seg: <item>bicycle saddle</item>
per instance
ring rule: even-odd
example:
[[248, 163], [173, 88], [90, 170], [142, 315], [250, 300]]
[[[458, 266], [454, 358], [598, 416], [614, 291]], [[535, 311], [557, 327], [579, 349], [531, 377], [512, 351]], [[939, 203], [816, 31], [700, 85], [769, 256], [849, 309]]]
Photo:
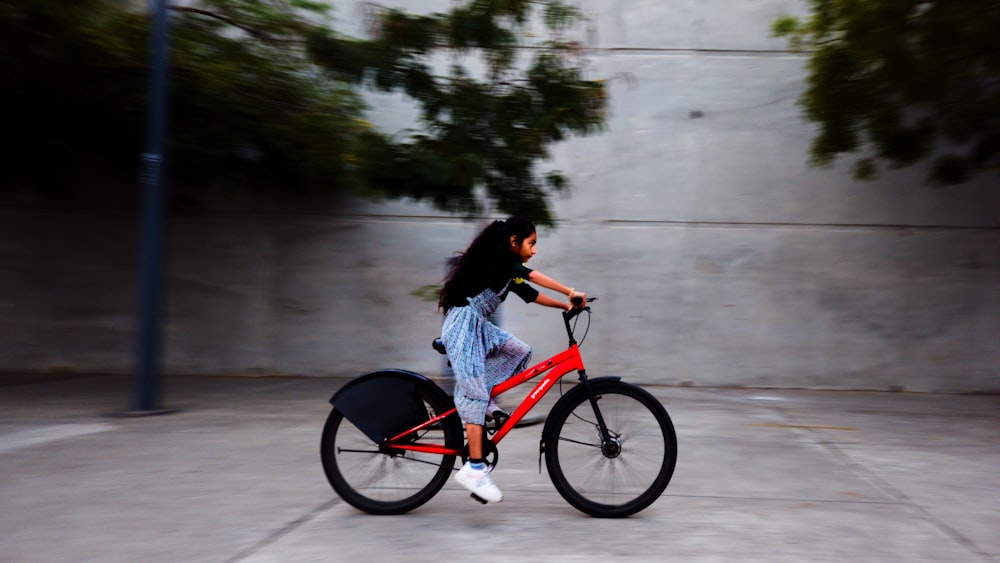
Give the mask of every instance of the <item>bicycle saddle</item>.
[[432, 347], [441, 354], [444, 355], [446, 354], [445, 346], [441, 338], [435, 338], [432, 343]]

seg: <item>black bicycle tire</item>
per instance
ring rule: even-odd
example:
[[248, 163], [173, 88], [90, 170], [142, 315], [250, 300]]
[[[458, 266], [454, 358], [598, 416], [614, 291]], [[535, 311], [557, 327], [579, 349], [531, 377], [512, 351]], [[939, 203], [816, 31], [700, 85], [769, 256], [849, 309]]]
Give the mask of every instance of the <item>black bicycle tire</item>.
[[[321, 440], [321, 459], [325, 474], [334, 491], [346, 502], [356, 508], [369, 514], [382, 515], [402, 514], [413, 510], [423, 505], [436, 495], [445, 484], [453, 471], [456, 455], [442, 455], [439, 469], [427, 483], [419, 488], [414, 494], [400, 500], [384, 501], [372, 498], [355, 489], [343, 475], [337, 461], [336, 453], [338, 432], [345, 419], [342, 413], [335, 408], [330, 413], [325, 424]], [[441, 421], [444, 437], [444, 443], [450, 447], [460, 447], [464, 440], [464, 434], [456, 416], [452, 415]], [[434, 393], [421, 393], [424, 400], [431, 408], [434, 414], [440, 414], [454, 407], [450, 401], [446, 401]], [[371, 443], [371, 448], [377, 449], [377, 444]], [[390, 453], [381, 453], [385, 456], [389, 457]]]
[[[567, 420], [578, 408], [591, 419], [595, 419], [586, 389], [579, 385], [564, 396], [552, 409], [543, 434], [545, 449], [546, 464], [550, 478], [560, 495], [572, 506], [585, 513], [596, 517], [619, 518], [630, 516], [646, 508], [659, 498], [669, 483], [676, 465], [677, 449], [676, 433], [669, 415], [661, 403], [647, 391], [637, 386], [619, 381], [594, 381], [589, 385], [597, 397], [616, 395], [628, 397], [647, 409], [656, 421], [662, 434], [663, 446], [663, 455], [655, 476], [647, 488], [626, 502], [615, 504], [599, 502], [588, 497], [586, 493], [578, 490], [567, 478], [559, 458], [561, 437]], [[613, 420], [607, 420], [611, 430], [615, 430]], [[597, 400], [600, 409], [601, 400]]]

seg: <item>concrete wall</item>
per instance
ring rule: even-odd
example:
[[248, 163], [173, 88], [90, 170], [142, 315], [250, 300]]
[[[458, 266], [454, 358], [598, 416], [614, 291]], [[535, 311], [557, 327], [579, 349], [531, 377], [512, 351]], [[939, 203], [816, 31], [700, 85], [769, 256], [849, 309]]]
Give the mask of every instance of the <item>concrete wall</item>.
[[[591, 373], [617, 373], [643, 383], [1000, 392], [1000, 195], [994, 175], [940, 191], [922, 185], [923, 169], [893, 171], [872, 184], [853, 181], [844, 162], [830, 169], [809, 169], [806, 152], [814, 129], [802, 121], [796, 101], [803, 87], [805, 58], [782, 52], [784, 42], [768, 38], [768, 23], [781, 12], [802, 13], [802, 3], [778, 1], [582, 1], [592, 23], [589, 73], [611, 80], [611, 115], [606, 133], [557, 146], [552, 166], [570, 174], [574, 188], [555, 201], [560, 227], [541, 233], [539, 254], [530, 265], [600, 297], [583, 351]], [[428, 343], [438, 333], [441, 317], [420, 292], [440, 281], [444, 258], [463, 247], [478, 227], [408, 202], [251, 202], [171, 217], [166, 371], [171, 373], [347, 375], [379, 367], [404, 367], [434, 375], [442, 365]], [[7, 205], [0, 215], [0, 370], [126, 372], [132, 369], [137, 225], [135, 213]], [[504, 306], [503, 325], [534, 345], [538, 360], [565, 345], [558, 315], [515, 299]], [[395, 96], [373, 96], [372, 120], [390, 132], [408, 126], [413, 110]], [[353, 33], [359, 23], [354, 5], [338, 3], [339, 26]], [[447, 9], [447, 0], [392, 3], [426, 11]]]

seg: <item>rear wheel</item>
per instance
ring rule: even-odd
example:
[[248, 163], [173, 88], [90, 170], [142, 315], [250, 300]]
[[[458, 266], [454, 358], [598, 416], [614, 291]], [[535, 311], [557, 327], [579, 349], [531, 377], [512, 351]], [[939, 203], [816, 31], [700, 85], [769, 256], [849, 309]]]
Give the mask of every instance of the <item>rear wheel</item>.
[[594, 381], [590, 384], [597, 401], [597, 406], [609, 432], [609, 440], [603, 440], [595, 411], [584, 388], [579, 386], [562, 398], [553, 408], [543, 434], [547, 469], [555, 487], [567, 502], [585, 513], [599, 517], [625, 517], [645, 509], [660, 496], [670, 481], [676, 463], [677, 447], [675, 431], [667, 411], [650, 393], [636, 386], [618, 381]]
[[[374, 442], [346, 418], [335, 407], [327, 419], [321, 441], [321, 456], [325, 473], [333, 488], [342, 499], [360, 510], [373, 514], [401, 514], [421, 506], [433, 497], [445, 484], [453, 469], [456, 456], [415, 452], [382, 446]], [[464, 438], [457, 416], [449, 417], [410, 437], [411, 441], [461, 448]], [[423, 390], [418, 386], [417, 391], [430, 419], [449, 410], [454, 406], [440, 395]]]

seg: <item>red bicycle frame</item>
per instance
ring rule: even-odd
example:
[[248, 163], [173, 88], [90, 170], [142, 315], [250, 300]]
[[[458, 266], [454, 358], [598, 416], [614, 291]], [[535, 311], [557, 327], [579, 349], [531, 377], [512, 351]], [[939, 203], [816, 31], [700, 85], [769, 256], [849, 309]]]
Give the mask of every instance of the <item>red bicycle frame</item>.
[[[585, 370], [578, 344], [572, 340], [568, 349], [521, 372], [494, 387], [491, 396], [497, 396], [542, 374], [548, 372], [535, 386], [491, 439], [494, 444], [499, 443], [516, 425], [545, 395], [553, 387], [553, 383], [568, 373], [575, 370], [585, 375]], [[451, 409], [393, 437], [381, 445], [397, 450], [405, 450], [445, 455], [462, 455], [462, 450], [435, 444], [406, 443], [404, 439], [410, 437], [415, 432], [419, 432], [456, 412], [456, 408]]]

